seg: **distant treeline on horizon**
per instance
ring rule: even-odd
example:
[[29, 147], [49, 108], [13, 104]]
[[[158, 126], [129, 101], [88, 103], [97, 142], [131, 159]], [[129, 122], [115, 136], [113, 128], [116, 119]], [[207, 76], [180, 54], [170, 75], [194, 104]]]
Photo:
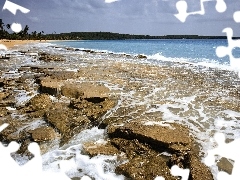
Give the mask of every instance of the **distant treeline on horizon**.
[[[228, 37], [224, 36], [209, 36], [189, 35], [172, 35], [158, 36], [142, 35], [124, 34], [108, 32], [70, 32], [70, 33], [50, 34], [42, 35], [47, 37], [47, 39], [51, 39], [72, 40], [116, 40], [135, 39], [225, 39]], [[239, 39], [240, 37], [234, 37], [234, 39]]]
[[[4, 39], [17, 40], [15, 39], [24, 40], [115, 40], [136, 39], [227, 39], [227, 37], [225, 36], [210, 36], [188, 35], [172, 35], [158, 36], [142, 35], [124, 34], [108, 32], [79, 32], [61, 33], [57, 34], [56, 32], [49, 34], [45, 34], [43, 30], [39, 32], [35, 31], [29, 33], [29, 27], [27, 24], [19, 33], [11, 32], [13, 33], [10, 32], [11, 26], [10, 24], [5, 24], [1, 18], [0, 21], [0, 39]], [[233, 39], [240, 39], [240, 37], [233, 37]]]

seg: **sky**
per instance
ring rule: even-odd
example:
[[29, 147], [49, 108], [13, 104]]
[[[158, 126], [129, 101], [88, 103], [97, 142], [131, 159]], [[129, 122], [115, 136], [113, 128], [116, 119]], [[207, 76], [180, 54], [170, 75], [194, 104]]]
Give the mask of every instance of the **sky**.
[[[176, 3], [180, 0], [8, 0], [14, 3], [24, 7], [30, 10], [30, 12], [25, 14], [20, 11], [17, 11], [16, 16], [7, 10], [0, 11], [0, 19], [3, 19], [4, 24], [20, 23], [24, 26], [27, 25], [30, 27], [29, 32], [36, 31], [38, 32], [43, 31], [46, 33], [81, 32], [109, 32], [133, 34], [150, 35], [221, 35], [225, 36], [222, 30], [227, 27], [233, 28], [234, 36], [240, 36], [240, 24], [233, 21], [233, 13], [236, 11], [240, 11], [240, 0], [225, 0], [228, 9], [222, 13], [217, 12], [215, 8], [217, 0], [210, 0], [204, 3], [205, 15], [192, 15], [188, 16], [184, 24], [173, 15], [178, 13], [176, 6]], [[200, 0], [186, 0], [188, 7], [187, 12], [193, 12], [201, 10]], [[0, 7], [2, 8], [6, 0], [1, 0]]]

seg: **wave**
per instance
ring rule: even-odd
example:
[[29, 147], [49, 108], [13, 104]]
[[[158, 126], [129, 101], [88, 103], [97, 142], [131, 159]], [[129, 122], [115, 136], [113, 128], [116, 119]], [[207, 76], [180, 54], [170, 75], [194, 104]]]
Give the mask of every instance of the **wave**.
[[[186, 64], [197, 66], [203, 66], [207, 68], [214, 68], [223, 70], [234, 71], [240, 75], [240, 69], [235, 66], [226, 63], [222, 64], [218, 61], [204, 58], [197, 58], [175, 57], [166, 57], [161, 54], [163, 53], [155, 53], [157, 54], [147, 56], [149, 60], [163, 61], [168, 62], [172, 62]], [[239, 62], [240, 64], [240, 59]]]

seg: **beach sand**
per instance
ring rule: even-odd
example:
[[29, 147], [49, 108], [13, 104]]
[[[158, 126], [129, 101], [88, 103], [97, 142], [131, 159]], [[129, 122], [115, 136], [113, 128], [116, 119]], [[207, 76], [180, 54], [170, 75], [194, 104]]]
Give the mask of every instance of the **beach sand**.
[[28, 44], [28, 43], [32, 43], [47, 42], [44, 40], [45, 41], [35, 40], [6, 40], [2, 39], [4, 40], [0, 40], [0, 44], [6, 45], [5, 46], [9, 49], [10, 49], [17, 45]]

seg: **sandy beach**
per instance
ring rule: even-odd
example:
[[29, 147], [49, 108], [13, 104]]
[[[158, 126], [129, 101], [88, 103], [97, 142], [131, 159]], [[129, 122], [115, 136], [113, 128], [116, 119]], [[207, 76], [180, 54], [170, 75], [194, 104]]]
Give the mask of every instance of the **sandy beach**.
[[35, 40], [12, 40], [2, 39], [4, 40], [0, 40], [0, 44], [6, 45], [5, 46], [9, 49], [10, 47], [10, 49], [17, 45], [20, 45], [32, 43], [47, 42], [44, 40], [45, 41]]

